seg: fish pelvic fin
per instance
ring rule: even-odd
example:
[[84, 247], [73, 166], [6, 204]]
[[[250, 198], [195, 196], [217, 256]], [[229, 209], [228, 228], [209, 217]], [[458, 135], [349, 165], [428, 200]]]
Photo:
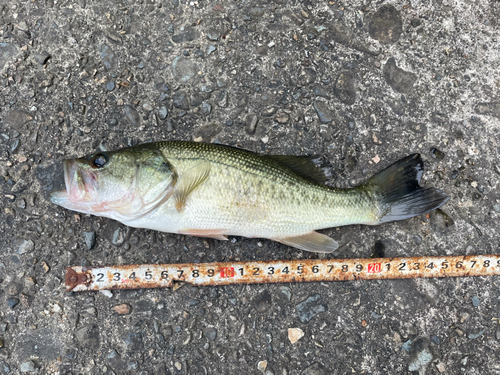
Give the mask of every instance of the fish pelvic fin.
[[379, 224], [387, 222], [402, 220], [417, 216], [438, 208], [445, 204], [449, 200], [449, 196], [441, 190], [434, 188], [423, 188], [419, 185], [423, 172], [423, 162], [419, 154], [412, 154], [398, 161], [375, 175], [366, 182], [362, 187], [375, 193], [378, 197], [378, 206], [379, 210], [377, 222], [367, 224]]
[[303, 235], [283, 238], [273, 238], [272, 240], [283, 243], [283, 244], [303, 250], [312, 252], [323, 253], [330, 253], [334, 251], [339, 247], [338, 243], [331, 238], [323, 234], [318, 233], [313, 231], [314, 232], [307, 233]]

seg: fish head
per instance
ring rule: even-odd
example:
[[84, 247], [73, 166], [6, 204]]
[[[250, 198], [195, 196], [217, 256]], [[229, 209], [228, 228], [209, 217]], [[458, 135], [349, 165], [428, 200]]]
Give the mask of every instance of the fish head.
[[63, 162], [65, 186], [66, 190], [51, 193], [50, 199], [53, 203], [72, 210], [96, 215], [109, 217], [122, 221], [140, 218], [150, 212], [171, 197], [176, 180], [176, 174], [173, 167], [160, 151], [149, 145], [143, 145], [110, 152], [100, 152], [80, 158], [67, 159]]

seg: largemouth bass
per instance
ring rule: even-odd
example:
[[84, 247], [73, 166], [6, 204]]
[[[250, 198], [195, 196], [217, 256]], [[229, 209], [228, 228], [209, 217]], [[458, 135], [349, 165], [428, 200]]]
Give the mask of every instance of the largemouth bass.
[[323, 184], [326, 178], [317, 158], [290, 156], [259, 155], [255, 153], [222, 145], [175, 141], [166, 141], [141, 145], [110, 152], [102, 152], [77, 159], [64, 160], [64, 169], [66, 190], [52, 193], [50, 201], [71, 210], [111, 218], [132, 227], [145, 228], [166, 232], [226, 240], [226, 235], [266, 238], [306, 251], [331, 252], [338, 248], [337, 241], [314, 230], [353, 224], [374, 225], [413, 217], [438, 208], [448, 201], [449, 197], [439, 189], [419, 187], [419, 183], [423, 173], [423, 163], [420, 155], [414, 154], [406, 157], [378, 173], [358, 187], [347, 189], [332, 188]]

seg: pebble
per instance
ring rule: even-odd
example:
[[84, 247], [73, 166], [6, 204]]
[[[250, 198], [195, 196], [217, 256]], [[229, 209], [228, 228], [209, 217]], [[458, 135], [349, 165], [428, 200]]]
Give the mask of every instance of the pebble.
[[106, 69], [110, 70], [115, 69], [118, 67], [118, 61], [116, 56], [112, 49], [108, 45], [104, 44], [102, 44], [98, 46], [99, 53], [102, 61]]
[[431, 342], [436, 345], [439, 345], [440, 344], [440, 340], [438, 336], [434, 335], [431, 335], [430, 338]]
[[25, 361], [27, 362], [23, 362], [20, 366], [20, 371], [23, 373], [30, 372], [34, 372], [37, 370], [35, 365], [33, 361]]
[[305, 334], [303, 330], [299, 328], [289, 328], [288, 331], [288, 338], [291, 343], [294, 344], [304, 336]]
[[214, 86], [211, 84], [205, 84], [207, 85], [202, 85], [201, 88], [201, 92], [206, 93], [210, 93], [214, 91]]
[[229, 96], [227, 91], [225, 90], [221, 90], [217, 95], [215, 99], [215, 102], [219, 107], [224, 108], [228, 106], [229, 102]]
[[160, 119], [163, 120], [167, 117], [168, 113], [166, 106], [160, 106], [158, 114]]
[[318, 314], [328, 311], [328, 306], [322, 302], [320, 294], [316, 294], [309, 297], [304, 301], [300, 303], [296, 306], [297, 313], [302, 323], [307, 323]]
[[480, 305], [480, 301], [477, 295], [476, 295], [472, 297], [472, 303], [474, 307], [478, 307]]
[[334, 88], [334, 93], [339, 99], [343, 103], [350, 105], [354, 104], [356, 99], [355, 81], [354, 76], [351, 72], [341, 72], [337, 78]]
[[2, 42], [1, 44], [0, 42], [0, 70], [2, 70], [6, 63], [12, 59], [18, 54], [19, 50], [19, 49], [15, 44], [11, 43]]
[[412, 27], [417, 27], [421, 25], [421, 20], [417, 18], [413, 18], [412, 20], [411, 18], [411, 23]]
[[130, 332], [125, 336], [124, 341], [126, 345], [128, 350], [132, 352], [136, 352], [144, 349], [143, 340], [142, 334], [140, 333]]
[[259, 120], [257, 115], [254, 113], [250, 113], [252, 114], [248, 114], [245, 118], [246, 130], [247, 133], [251, 135], [255, 134], [257, 126]]
[[430, 149], [430, 153], [432, 157], [432, 158], [436, 159], [441, 160], [444, 158], [445, 155], [446, 154], [436, 148], [432, 148]]
[[14, 297], [12, 298], [7, 299], [7, 303], [10, 308], [13, 309], [19, 304], [19, 299]]
[[286, 303], [291, 301], [292, 293], [290, 287], [286, 286], [280, 286], [278, 290], [277, 297]]
[[322, 101], [314, 101], [313, 105], [315, 109], [320, 121], [323, 123], [329, 123], [333, 121], [334, 120], [334, 116], [327, 103]]
[[321, 364], [316, 362], [311, 365], [303, 370], [301, 374], [302, 375], [327, 375], [332, 374]]
[[180, 33], [176, 35], [172, 36], [172, 41], [175, 43], [183, 43], [193, 41], [199, 38], [200, 37], [200, 33], [196, 28], [192, 27], [187, 27]]
[[213, 341], [216, 339], [217, 335], [217, 331], [215, 328], [211, 327], [205, 329], [204, 334], [207, 339], [211, 341]]
[[[117, 121], [116, 117], [109, 117], [106, 121], [106, 122], [109, 126], [114, 127], [118, 125], [118, 119]], [[116, 114], [111, 114], [114, 115]]]
[[211, 107], [210, 103], [204, 101], [204, 102], [201, 103], [201, 110], [200, 112], [201, 114], [206, 116], [210, 114], [212, 110], [212, 105]]
[[107, 90], [111, 92], [112, 91], [115, 89], [115, 82], [113, 81], [109, 81], [106, 85]]
[[18, 139], [17, 139], [13, 141], [11, 145], [11, 151], [12, 153], [16, 153], [18, 149], [20, 144], [20, 140]]
[[17, 203], [17, 207], [22, 208], [20, 209], [25, 209], [26, 207], [26, 202], [24, 198], [19, 198], [21, 199], [18, 199], [16, 203]]
[[136, 109], [133, 106], [129, 105], [124, 105], [123, 107], [126, 119], [128, 120], [131, 125], [138, 127], [140, 126], [141, 120], [140, 116]]
[[314, 91], [315, 95], [321, 97], [328, 99], [329, 99], [329, 96], [323, 89], [319, 88], [315, 88]]
[[402, 19], [400, 14], [394, 6], [390, 5], [382, 5], [376, 12], [369, 23], [369, 27], [368, 30], [371, 37], [383, 44], [388, 44], [395, 43], [399, 38], [402, 33]]
[[408, 340], [404, 343], [402, 345], [402, 349], [408, 352], [410, 351], [412, 343], [412, 340], [410, 339]]
[[410, 351], [410, 359], [408, 367], [409, 371], [417, 371], [422, 374], [424, 374], [428, 365], [433, 361], [433, 355], [429, 348], [429, 343], [425, 338], [420, 338], [414, 342]]
[[148, 103], [144, 103], [142, 106], [145, 111], [149, 112], [153, 111], [154, 108], [149, 104]]
[[44, 65], [48, 60], [51, 56], [46, 50], [43, 51], [34, 55], [33, 58], [37, 64], [42, 65]]
[[479, 103], [476, 107], [475, 109], [477, 113], [485, 115], [490, 115], [497, 118], [500, 118], [500, 102], [491, 102], [487, 103]]
[[464, 323], [469, 317], [470, 315], [466, 312], [464, 312], [460, 314], [460, 323]]
[[213, 45], [207, 45], [206, 50], [205, 50], [207, 55], [209, 55], [217, 49], [217, 47]]
[[[4, 122], [11, 127], [19, 128], [20, 127], [26, 124], [34, 119], [34, 117], [27, 112], [19, 110], [11, 110], [4, 118]], [[2, 44], [1, 42], [0, 45]]]
[[96, 240], [96, 234], [93, 230], [92, 232], [83, 232], [84, 239], [87, 249], [90, 250], [95, 246]]
[[299, 72], [298, 77], [298, 84], [301, 86], [306, 86], [315, 82], [316, 78], [316, 72], [312, 69], [303, 69]]
[[251, 303], [254, 309], [260, 313], [263, 313], [267, 311], [272, 305], [272, 297], [268, 290], [266, 289], [261, 292], [255, 297], [253, 298]]
[[123, 42], [120, 34], [111, 28], [107, 27], [109, 28], [104, 29], [104, 35], [110, 42], [114, 44], [121, 45]]
[[35, 247], [35, 243], [31, 240], [23, 240], [23, 241], [19, 247], [17, 253], [21, 255], [28, 253], [33, 251]]
[[175, 130], [176, 125], [175, 121], [171, 119], [168, 119], [166, 122], [166, 128], [167, 132], [173, 132], [174, 128]]
[[442, 373], [446, 371], [446, 368], [444, 363], [443, 362], [439, 362], [436, 366], [436, 367], [440, 373]]
[[469, 338], [467, 339], [476, 339], [480, 337], [485, 331], [485, 329], [483, 329], [479, 331], [474, 331], [469, 333], [467, 337]]
[[50, 270], [50, 266], [44, 261], [41, 262], [42, 268], [43, 268], [45, 273], [48, 273]]
[[181, 83], [185, 83], [192, 79], [196, 75], [199, 70], [197, 64], [186, 58], [181, 56], [178, 56], [173, 60], [172, 65], [172, 72], [175, 79]]
[[258, 370], [262, 372], [263, 373], [264, 373], [267, 367], [267, 360], [262, 360], [264, 361], [259, 361], [257, 365]]
[[131, 313], [131, 306], [128, 304], [124, 303], [124, 304], [117, 305], [113, 307], [113, 309], [117, 314], [122, 315], [127, 315]]
[[5, 293], [6, 291], [7, 295], [12, 296], [18, 295], [23, 289], [23, 285], [22, 285], [19, 283], [12, 281], [10, 282], [9, 282], [5, 288]]
[[183, 91], [178, 91], [173, 95], [173, 99], [172, 103], [174, 107], [185, 110], [189, 110], [189, 103], [187, 94]]
[[113, 293], [109, 290], [100, 290], [99, 292], [103, 295], [108, 298], [112, 298], [113, 297]]
[[118, 247], [122, 245], [125, 241], [127, 233], [128, 233], [129, 229], [128, 227], [124, 228], [117, 228], [113, 233], [112, 239], [111, 242], [114, 245]]
[[405, 71], [397, 66], [395, 59], [392, 57], [388, 59], [383, 69], [383, 74], [386, 81], [395, 91], [402, 93], [410, 93], [415, 82], [417, 77], [414, 73]]
[[162, 77], [156, 76], [158, 77], [154, 77], [153, 82], [154, 87], [158, 90], [164, 93], [168, 91], [169, 91], [169, 89], [165, 82], [164, 78]]
[[278, 123], [282, 124], [286, 124], [289, 120], [289, 115], [285, 112], [279, 112], [276, 116], [275, 118]]

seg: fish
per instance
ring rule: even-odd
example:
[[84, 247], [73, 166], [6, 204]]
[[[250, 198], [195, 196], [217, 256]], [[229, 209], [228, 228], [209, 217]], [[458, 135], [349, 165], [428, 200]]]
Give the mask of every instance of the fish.
[[178, 234], [227, 240], [227, 236], [237, 236], [269, 239], [305, 251], [330, 253], [340, 246], [334, 239], [316, 230], [355, 224], [375, 225], [412, 218], [438, 208], [449, 200], [447, 193], [432, 187], [421, 187], [420, 182], [423, 172], [423, 161], [419, 154], [409, 155], [382, 170], [357, 187], [343, 189], [324, 185], [328, 177], [320, 158], [313, 156], [262, 155], [226, 145], [180, 141], [162, 141], [142, 144], [109, 152], [98, 152], [84, 157], [63, 160], [65, 190], [55, 191], [50, 194], [50, 201], [69, 210], [114, 219], [128, 226]]

